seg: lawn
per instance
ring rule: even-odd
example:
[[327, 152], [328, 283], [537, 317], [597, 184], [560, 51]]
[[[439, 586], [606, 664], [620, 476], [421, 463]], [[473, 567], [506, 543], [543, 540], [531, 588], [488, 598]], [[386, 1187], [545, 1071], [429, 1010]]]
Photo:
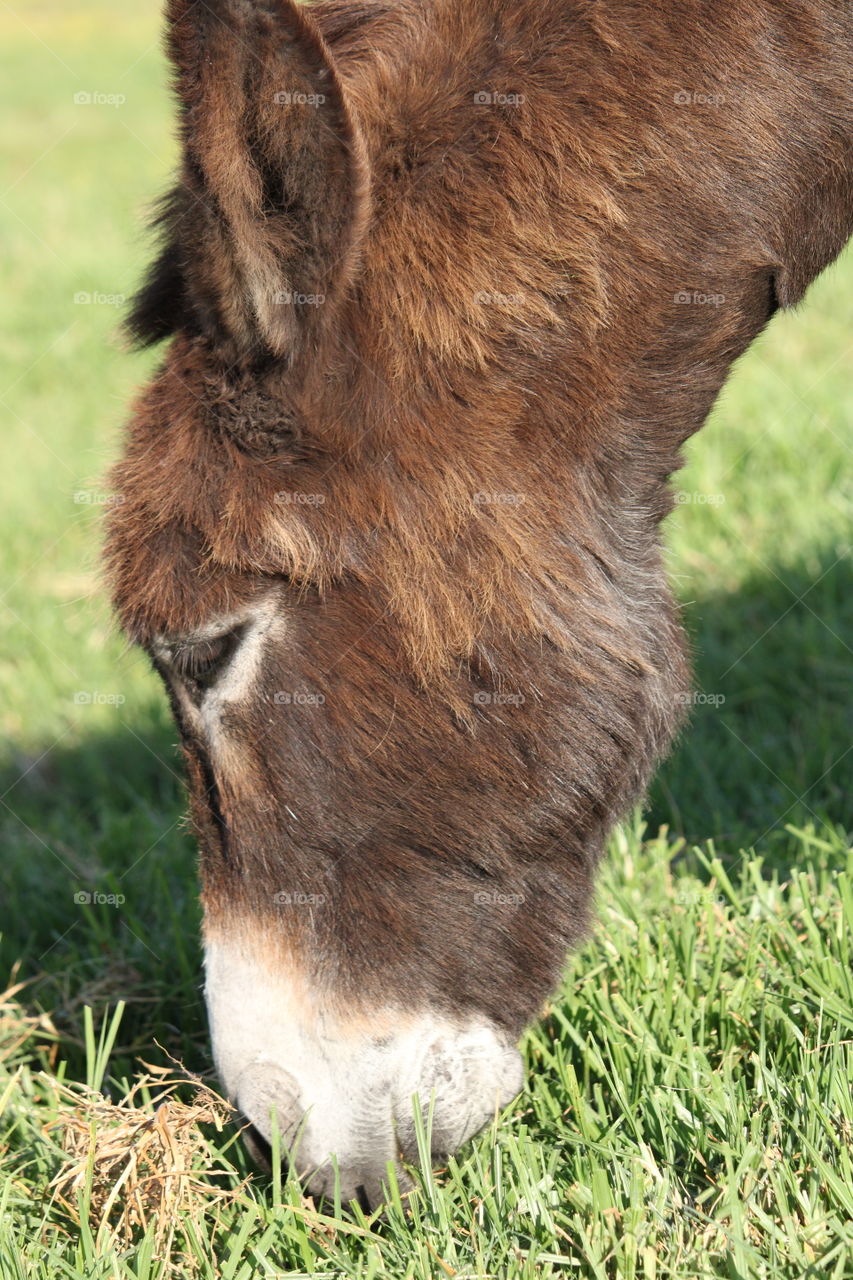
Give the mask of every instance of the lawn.
[[[115, 634], [97, 568], [104, 471], [116, 453], [128, 401], [153, 359], [123, 352], [116, 336], [122, 309], [149, 255], [141, 217], [175, 160], [155, 0], [120, 7], [103, 0], [19, 0], [0, 9], [0, 209], [6, 283], [0, 305], [2, 636], [0, 659], [0, 928], [0, 1100], [0, 1277], [223, 1277], [227, 1280], [304, 1275], [418, 1277], [853, 1277], [853, 870], [850, 749], [853, 594], [850, 577], [853, 263], [850, 254], [819, 281], [797, 313], [780, 316], [738, 367], [676, 485], [682, 498], [667, 526], [671, 569], [695, 646], [697, 698], [691, 726], [654, 785], [647, 807], [614, 836], [598, 892], [598, 925], [523, 1047], [530, 1070], [525, 1091], [492, 1128], [378, 1219], [337, 1205], [321, 1215], [286, 1177], [254, 1174], [214, 1098], [189, 1083], [172, 1095], [156, 1072], [178, 1061], [209, 1079], [192, 840], [185, 826], [181, 769], [164, 698], [145, 661]], [[193, 1177], [164, 1177], [184, 1155]]]

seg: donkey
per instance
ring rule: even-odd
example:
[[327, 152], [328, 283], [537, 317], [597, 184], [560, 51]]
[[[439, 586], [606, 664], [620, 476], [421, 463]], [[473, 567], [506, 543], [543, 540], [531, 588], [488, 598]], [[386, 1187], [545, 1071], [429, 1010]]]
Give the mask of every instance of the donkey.
[[660, 528], [683, 443], [705, 421], [730, 367], [778, 307], [792, 306], [853, 232], [853, 11], [847, 0], [321, 0], [168, 0], [167, 37], [179, 109], [182, 166], [158, 216], [163, 246], [133, 305], [129, 329], [140, 345], [172, 339], [136, 409], [115, 475], [105, 554], [116, 610], [127, 635], [148, 652], [169, 693], [185, 756], [200, 854], [207, 1003], [217, 1070], [261, 1151], [277, 1125], [310, 1192], [378, 1203], [389, 1166], [417, 1159], [412, 1096], [432, 1105], [432, 1155], [452, 1153], [523, 1086], [517, 1039], [556, 984], [565, 955], [587, 929], [595, 868], [611, 826], [636, 802], [679, 726], [689, 687], [686, 645], [662, 565]]

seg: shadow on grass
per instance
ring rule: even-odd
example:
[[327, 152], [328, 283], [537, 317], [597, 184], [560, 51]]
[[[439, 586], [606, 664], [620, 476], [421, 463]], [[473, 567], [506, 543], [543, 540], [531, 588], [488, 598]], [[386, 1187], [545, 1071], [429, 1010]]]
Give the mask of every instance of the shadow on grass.
[[661, 768], [651, 790], [647, 826], [654, 832], [664, 823], [692, 844], [714, 838], [722, 855], [729, 856], [745, 846], [756, 846], [772, 862], [774, 847], [785, 845], [785, 825], [826, 824], [853, 827], [853, 755], [850, 738], [853, 721], [853, 570], [848, 547], [846, 556], [831, 552], [807, 565], [752, 579], [740, 591], [709, 594], [686, 606], [683, 614], [693, 642], [696, 694], [692, 717], [675, 750]]
[[62, 1039], [61, 1054], [78, 1068], [83, 1055], [82, 1010], [88, 1004], [100, 1009], [119, 1000], [127, 1001], [116, 1059], [117, 1069], [128, 1068], [135, 1053], [151, 1054], [153, 1037], [190, 1065], [206, 1066], [206, 1027], [201, 991], [201, 961], [194, 845], [183, 816], [186, 807], [176, 735], [164, 709], [155, 708], [143, 727], [131, 723], [26, 757], [14, 754], [0, 765], [0, 838], [4, 851], [0, 872], [0, 891], [4, 905], [0, 959], [2, 982], [19, 961], [19, 980], [35, 980], [19, 997], [28, 1005], [49, 1010]]

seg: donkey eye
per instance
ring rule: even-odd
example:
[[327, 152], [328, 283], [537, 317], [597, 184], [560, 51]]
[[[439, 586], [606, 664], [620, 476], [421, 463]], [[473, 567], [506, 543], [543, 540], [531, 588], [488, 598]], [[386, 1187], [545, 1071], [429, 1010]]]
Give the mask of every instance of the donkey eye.
[[176, 645], [171, 654], [171, 666], [175, 673], [185, 681], [203, 689], [210, 688], [230, 661], [239, 644], [244, 628], [240, 627], [232, 631], [214, 638]]

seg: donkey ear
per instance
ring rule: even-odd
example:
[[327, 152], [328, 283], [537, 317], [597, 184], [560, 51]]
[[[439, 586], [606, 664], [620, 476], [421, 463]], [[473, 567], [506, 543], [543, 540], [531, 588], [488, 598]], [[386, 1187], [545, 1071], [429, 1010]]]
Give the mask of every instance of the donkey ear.
[[185, 212], [182, 201], [183, 192], [180, 186], [162, 199], [153, 222], [153, 227], [163, 239], [163, 247], [158, 257], [148, 270], [142, 286], [134, 297], [130, 312], [125, 321], [125, 332], [135, 347], [149, 346], [192, 324], [185, 294], [185, 277], [180, 234], [182, 218]]
[[290, 363], [305, 349], [350, 279], [367, 216], [368, 170], [362, 141], [331, 55], [310, 16], [290, 0], [169, 0], [167, 45], [175, 70], [184, 156], [181, 188], [174, 196], [166, 224], [169, 242], [139, 298], [130, 323], [142, 335], [162, 336], [170, 326], [204, 330], [231, 357], [243, 359], [269, 353]]

